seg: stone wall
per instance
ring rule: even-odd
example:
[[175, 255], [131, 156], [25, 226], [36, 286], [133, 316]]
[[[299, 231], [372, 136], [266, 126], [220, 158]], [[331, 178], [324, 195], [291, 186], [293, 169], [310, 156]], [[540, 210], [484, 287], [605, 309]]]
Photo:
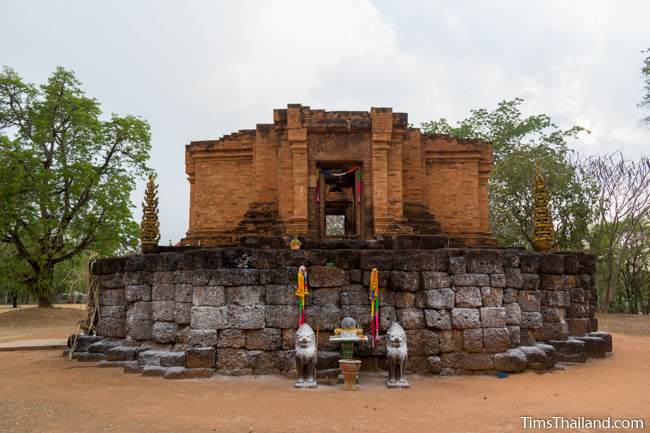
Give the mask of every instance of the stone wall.
[[[462, 373], [497, 370], [514, 371], [552, 367], [557, 360], [584, 361], [591, 351], [598, 356], [611, 349], [611, 339], [597, 331], [594, 256], [582, 253], [542, 254], [516, 250], [478, 249], [396, 250], [286, 250], [231, 248], [211, 248], [103, 259], [95, 262], [91, 270], [101, 284], [99, 336], [81, 339], [74, 357], [83, 360], [100, 360], [102, 366], [123, 366], [126, 370], [175, 377], [217, 374], [273, 374], [293, 369], [293, 334], [299, 318], [294, 294], [297, 266], [307, 265], [309, 272], [310, 295], [307, 299], [306, 320], [318, 333], [318, 369], [335, 369], [339, 358], [338, 347], [327, 340], [344, 316], [350, 315], [367, 329], [369, 321], [368, 284], [372, 268], [379, 268], [381, 292], [381, 332], [385, 331], [393, 319], [406, 329], [409, 351], [409, 369], [416, 373]], [[383, 341], [374, 348], [364, 346], [358, 350], [365, 370], [383, 367], [385, 348]]]

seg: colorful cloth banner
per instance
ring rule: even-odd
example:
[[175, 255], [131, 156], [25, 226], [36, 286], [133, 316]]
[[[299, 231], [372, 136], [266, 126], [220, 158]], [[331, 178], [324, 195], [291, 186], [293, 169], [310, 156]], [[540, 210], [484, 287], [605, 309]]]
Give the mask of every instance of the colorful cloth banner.
[[379, 340], [379, 281], [378, 270], [375, 268], [373, 268], [371, 273], [370, 282], [370, 296], [369, 296], [371, 308], [370, 316], [371, 322], [371, 346], [374, 347], [375, 342]]
[[309, 295], [308, 286], [308, 275], [306, 267], [303, 265], [299, 267], [297, 278], [297, 286], [295, 294], [298, 298], [299, 318], [298, 327], [305, 323], [305, 297]]
[[336, 169], [320, 169], [320, 172], [325, 176], [338, 176], [336, 177], [344, 176], [355, 171], [360, 168], [359, 166], [355, 166], [346, 170]]
[[356, 181], [356, 191], [355, 191], [357, 203], [360, 203], [363, 189], [363, 169], [359, 166], [354, 166], [347, 170], [339, 171], [341, 169], [317, 169], [316, 191], [315, 198], [316, 203], [320, 203], [322, 198], [321, 195], [321, 182], [324, 182], [324, 176], [330, 176], [341, 177], [354, 172]]

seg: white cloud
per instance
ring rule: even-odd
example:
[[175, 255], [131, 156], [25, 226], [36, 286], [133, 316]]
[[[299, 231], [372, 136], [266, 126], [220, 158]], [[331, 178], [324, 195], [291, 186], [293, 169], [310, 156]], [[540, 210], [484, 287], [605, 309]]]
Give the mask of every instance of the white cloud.
[[[178, 240], [187, 228], [188, 188], [184, 173], [184, 145], [191, 140], [212, 138], [272, 120], [272, 109], [297, 101], [315, 108], [365, 110], [373, 106], [392, 106], [395, 110], [408, 112], [412, 123], [443, 117], [456, 121], [466, 116], [473, 107], [493, 108], [500, 100], [523, 96], [528, 113], [548, 113], [563, 127], [579, 124], [593, 131], [575, 146], [587, 154], [622, 149], [631, 156], [646, 152], [650, 132], [638, 123], [643, 114], [635, 107], [641, 95], [641, 49], [650, 46], [649, 2], [567, 1], [523, 2], [514, 0], [445, 2], [341, 0], [318, 3], [297, 1], [183, 2], [173, 1], [105, 2], [63, 1], [58, 3], [17, 0], [3, 2], [4, 23], [0, 28], [0, 63], [11, 65], [30, 81], [42, 82], [57, 64], [76, 70], [88, 93], [101, 101], [106, 112], [136, 113], [151, 121], [154, 146], [151, 165], [160, 172], [162, 239]], [[140, 202], [141, 190], [134, 196]]]

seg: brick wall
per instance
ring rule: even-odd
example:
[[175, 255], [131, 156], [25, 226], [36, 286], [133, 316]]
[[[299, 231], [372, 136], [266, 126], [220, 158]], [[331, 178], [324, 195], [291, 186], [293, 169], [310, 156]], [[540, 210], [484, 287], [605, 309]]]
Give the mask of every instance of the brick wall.
[[[257, 224], [256, 213], [263, 202], [268, 213], [259, 218], [259, 230], [251, 230], [258, 234], [267, 234], [271, 227], [285, 235], [318, 236], [318, 214], [314, 197], [317, 164], [321, 162], [362, 163], [364, 171], [364, 239], [372, 239], [381, 236], [416, 233], [425, 220], [433, 218], [427, 233], [438, 230], [461, 239], [475, 239], [477, 243], [492, 244], [487, 216], [487, 181], [492, 165], [491, 145], [479, 141], [459, 140], [444, 136], [423, 137], [418, 129], [409, 128], [406, 113], [394, 113], [391, 108], [373, 108], [368, 112], [314, 110], [299, 104], [290, 104], [287, 109], [274, 110], [273, 124], [258, 124], [256, 130], [243, 130], [217, 140], [193, 142], [186, 147], [186, 170], [191, 185], [189, 230], [183, 244], [217, 245], [235, 242]], [[418, 223], [413, 222], [407, 208], [417, 214]]]
[[422, 137], [426, 163], [423, 183], [429, 187], [423, 189], [424, 199], [430, 211], [441, 225], [444, 233], [466, 235], [489, 234], [487, 190], [487, 184], [492, 162], [492, 150], [489, 144], [478, 141], [457, 139], [444, 136]]

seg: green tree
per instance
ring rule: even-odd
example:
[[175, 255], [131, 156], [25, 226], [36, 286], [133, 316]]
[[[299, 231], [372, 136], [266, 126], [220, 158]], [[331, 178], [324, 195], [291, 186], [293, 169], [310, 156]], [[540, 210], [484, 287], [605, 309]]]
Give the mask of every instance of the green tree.
[[423, 132], [429, 134], [445, 134], [461, 138], [481, 139], [493, 145], [494, 165], [489, 185], [489, 212], [492, 229], [501, 245], [514, 246], [532, 246], [533, 177], [535, 161], [539, 160], [547, 181], [556, 232], [556, 247], [562, 249], [583, 247], [591, 219], [591, 207], [595, 192], [592, 186], [587, 182], [575, 155], [568, 149], [568, 141], [587, 131], [576, 125], [568, 129], [560, 129], [547, 114], [524, 116], [520, 108], [524, 101], [517, 97], [513, 100], [500, 102], [495, 110], [480, 109], [472, 110], [469, 117], [453, 126], [444, 118], [422, 124]]
[[22, 282], [27, 274], [26, 264], [18, 257], [14, 248], [9, 245], [0, 243], [0, 296], [3, 303], [6, 298], [7, 302], [16, 304], [18, 295], [25, 292], [25, 287]]
[[642, 157], [638, 160], [626, 160], [622, 154], [616, 153], [608, 156], [595, 156], [588, 159], [584, 166], [590, 180], [596, 186], [598, 194], [594, 209], [595, 224], [592, 233], [592, 249], [599, 256], [605, 276], [603, 283], [605, 287], [604, 297], [601, 297], [601, 309], [607, 312], [617, 294], [621, 271], [626, 252], [633, 246], [638, 238], [641, 228], [650, 215], [650, 159]]
[[130, 115], [124, 116], [113, 115], [103, 121], [99, 102], [85, 95], [73, 73], [59, 67], [50, 76], [46, 83], [40, 86], [26, 83], [12, 69], [5, 67], [0, 75], [0, 177], [4, 180], [0, 185], [0, 239], [11, 245], [28, 270], [25, 280], [28, 289], [38, 300], [41, 307], [51, 306], [55, 267], [90, 249], [103, 255], [136, 243], [138, 226], [132, 218], [130, 196], [136, 180], [147, 172], [146, 162], [150, 151], [150, 127], [146, 121]]
[[61, 263], [55, 268], [53, 287], [54, 293], [58, 294], [62, 293], [68, 295], [75, 292], [86, 293], [88, 275], [88, 267], [90, 262], [98, 257], [93, 251], [85, 251], [71, 259]]
[[616, 308], [619, 300], [624, 312], [636, 314], [650, 314], [650, 221], [644, 220], [633, 227], [634, 232], [630, 237], [629, 246], [621, 251], [622, 256], [620, 273], [619, 273], [621, 289], [617, 291], [618, 297], [614, 297], [614, 303], [613, 307]]

